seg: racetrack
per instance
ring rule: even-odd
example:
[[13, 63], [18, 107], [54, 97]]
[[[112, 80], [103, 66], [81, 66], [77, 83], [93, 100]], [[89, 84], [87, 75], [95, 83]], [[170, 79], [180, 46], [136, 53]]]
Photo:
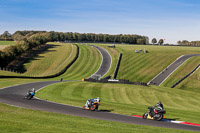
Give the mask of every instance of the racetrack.
[[98, 49], [102, 56], [102, 61], [101, 65], [97, 71], [96, 73], [95, 73], [91, 76], [89, 77], [92, 78], [94, 77], [95, 79], [95, 75], [101, 75], [102, 78], [109, 70], [111, 66], [112, 60], [111, 56], [110, 55], [107, 51], [108, 50], [104, 50], [106, 49], [93, 45], [89, 45], [96, 48], [97, 49]]
[[[97, 112], [93, 112], [85, 110], [83, 110], [79, 107], [77, 107], [66, 105], [61, 104], [47, 101], [45, 101], [49, 99], [44, 100], [33, 98], [32, 100], [28, 100], [24, 99], [25, 94], [27, 93], [29, 89], [34, 88], [36, 89], [34, 90], [38, 90], [48, 85], [55, 84], [53, 83], [57, 83], [60, 81], [46, 81], [42, 82], [37, 82], [19, 85], [0, 89], [0, 102], [7, 104], [30, 109], [46, 111], [72, 115], [91, 118], [105, 120], [111, 121], [115, 121], [125, 123], [140, 125], [145, 125], [158, 127], [162, 127], [180, 129], [187, 130], [200, 131], [200, 127], [187, 125], [178, 124], [174, 123], [153, 121], [154, 120], [146, 120], [139, 118], [130, 116], [111, 113], [107, 110], [101, 110]], [[103, 76], [103, 72], [105, 72], [104, 74], [109, 70], [110, 66], [106, 65], [108, 64], [103, 59], [102, 63], [99, 69], [102, 74]], [[108, 66], [106, 71], [104, 66]], [[103, 57], [106, 54], [102, 54]], [[63, 81], [66, 82], [71, 82], [69, 81]], [[109, 56], [108, 53], [107, 56]], [[110, 57], [105, 57], [108, 58]]]
[[200, 54], [194, 54], [190, 55], [184, 55], [180, 57], [174, 62], [161, 72], [149, 82], [149, 85], [155, 85], [160, 86], [173, 72], [178, 68], [186, 61], [190, 58], [194, 56], [200, 56]]

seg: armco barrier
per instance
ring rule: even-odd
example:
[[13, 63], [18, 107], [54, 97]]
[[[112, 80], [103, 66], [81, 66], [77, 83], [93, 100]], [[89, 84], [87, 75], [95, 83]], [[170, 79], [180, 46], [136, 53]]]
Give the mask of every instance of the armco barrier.
[[119, 79], [121, 80], [106, 79], [95, 80], [95, 79], [90, 78], [88, 79], [84, 79], [84, 81], [92, 82], [103, 83], [115, 83], [126, 84], [139, 85], [144, 86], [148, 86], [147, 83], [137, 82], [129, 82], [129, 80], [125, 80]]
[[0, 76], [0, 78], [20, 78], [35, 79], [42, 79], [53, 78], [61, 75], [66, 72], [69, 67], [76, 61], [79, 55], [79, 46], [76, 44], [75, 44], [77, 48], [77, 52], [75, 57], [74, 58], [63, 70], [55, 74], [47, 76], [36, 77], [26, 76]]
[[200, 63], [194, 70], [185, 76], [180, 80], [170, 87], [173, 88], [183, 81], [185, 79], [188, 77], [197, 70], [200, 66]]
[[122, 56], [122, 53], [120, 53], [116, 67], [113, 75], [113, 79], [116, 79], [119, 68]]

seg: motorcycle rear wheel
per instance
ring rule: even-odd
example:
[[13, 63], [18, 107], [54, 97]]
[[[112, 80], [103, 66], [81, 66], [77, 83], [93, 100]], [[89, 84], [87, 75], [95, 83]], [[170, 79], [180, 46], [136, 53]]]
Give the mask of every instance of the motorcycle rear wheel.
[[159, 114], [156, 114], [153, 116], [154, 120], [155, 120], [159, 121], [163, 119], [163, 114], [161, 113], [157, 113]]

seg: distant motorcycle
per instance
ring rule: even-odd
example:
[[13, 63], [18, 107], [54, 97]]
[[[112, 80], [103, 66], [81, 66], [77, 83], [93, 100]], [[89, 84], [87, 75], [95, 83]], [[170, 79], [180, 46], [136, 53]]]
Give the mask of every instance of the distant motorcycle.
[[166, 110], [162, 109], [160, 110], [153, 107], [148, 107], [148, 112], [144, 113], [142, 117], [144, 118], [142, 119], [151, 119], [159, 121], [163, 119], [164, 115], [166, 112]]
[[35, 94], [35, 89], [33, 88], [34, 89], [29, 90], [25, 97], [25, 99], [29, 100], [32, 99]]
[[97, 111], [100, 104], [100, 99], [98, 98], [93, 98], [95, 99], [91, 99], [87, 100], [86, 104], [81, 108], [84, 110], [86, 110]]

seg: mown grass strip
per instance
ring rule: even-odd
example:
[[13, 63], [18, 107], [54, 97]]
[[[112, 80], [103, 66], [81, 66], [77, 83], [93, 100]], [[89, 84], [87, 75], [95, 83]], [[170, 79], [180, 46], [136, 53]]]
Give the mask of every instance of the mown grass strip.
[[61, 133], [72, 132], [76, 132], [83, 133], [93, 131], [91, 132], [97, 133], [102, 132], [109, 133], [113, 132], [114, 133], [139, 132], [144, 133], [148, 132], [151, 133], [155, 132], [184, 133], [188, 133], [192, 131], [188, 131], [173, 129], [163, 128], [138, 125], [127, 124], [107, 121], [92, 119], [81, 117], [67, 115], [52, 113], [40, 111], [36, 111], [32, 110], [19, 108], [10, 106], [3, 104], [0, 103], [0, 131], [5, 133], [10, 132], [27, 132], [31, 133], [40, 132]]
[[15, 41], [0, 41], [0, 45], [14, 45], [15, 43]]

